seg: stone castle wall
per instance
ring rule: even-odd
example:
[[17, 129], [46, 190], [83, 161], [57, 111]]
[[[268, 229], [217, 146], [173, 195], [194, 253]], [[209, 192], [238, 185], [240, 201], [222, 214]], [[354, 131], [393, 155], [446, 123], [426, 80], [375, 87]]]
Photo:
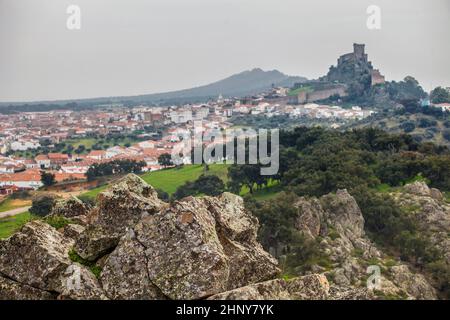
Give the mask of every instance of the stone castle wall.
[[338, 86], [338, 87], [326, 89], [318, 90], [309, 93], [305, 92], [300, 93], [297, 97], [297, 103], [301, 104], [311, 102], [327, 99], [334, 95], [338, 95], [342, 97], [347, 96], [346, 87], [344, 86]]
[[385, 77], [382, 75], [381, 74], [379, 70], [376, 69], [372, 71], [371, 76], [371, 85], [373, 86], [377, 84], [381, 84], [385, 83]]

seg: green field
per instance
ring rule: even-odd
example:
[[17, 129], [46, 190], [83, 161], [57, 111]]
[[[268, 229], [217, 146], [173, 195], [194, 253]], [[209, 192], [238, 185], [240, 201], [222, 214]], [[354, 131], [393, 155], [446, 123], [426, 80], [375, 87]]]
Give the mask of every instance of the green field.
[[27, 211], [27, 212], [22, 213], [15, 216], [9, 217], [4, 218], [0, 219], [0, 239], [6, 238], [13, 234], [16, 231], [21, 227], [28, 222], [32, 220], [32, 218], [31, 214]]
[[[204, 173], [208, 175], [215, 175], [222, 179], [226, 183], [228, 179], [227, 175], [228, 171], [228, 165], [222, 164], [213, 164], [209, 166], [209, 170], [206, 171], [202, 165], [188, 165], [178, 168], [172, 168], [146, 173], [141, 176], [144, 180], [155, 188], [160, 189], [171, 195], [182, 185], [188, 181], [195, 181], [198, 177]], [[269, 187], [261, 190], [257, 190], [254, 194], [254, 197], [259, 200], [264, 200], [269, 199], [274, 196], [280, 191], [277, 185], [273, 183], [269, 183]], [[97, 195], [97, 194], [107, 189], [108, 185], [104, 185], [93, 189], [81, 195], [83, 197], [94, 199]], [[243, 188], [240, 195], [244, 195], [248, 193], [247, 188]]]
[[222, 179], [225, 183], [227, 180], [227, 174], [228, 166], [223, 164], [213, 164], [209, 166], [209, 170], [205, 171], [203, 165], [194, 165], [184, 166], [180, 168], [175, 168], [163, 170], [147, 173], [142, 176], [144, 180], [155, 188], [163, 190], [171, 195], [175, 192], [178, 187], [189, 181], [194, 181], [204, 173], [208, 175], [215, 175]]
[[[228, 166], [223, 164], [213, 164], [209, 166], [209, 170], [205, 171], [203, 165], [188, 165], [178, 168], [172, 168], [146, 173], [141, 176], [144, 180], [155, 188], [160, 189], [166, 192], [170, 195], [174, 193], [178, 187], [189, 181], [195, 181], [200, 175], [204, 173], [208, 175], [216, 175], [222, 179], [225, 183], [227, 180], [227, 170]], [[82, 197], [95, 198], [97, 194], [105, 190], [109, 185], [104, 185], [88, 191], [88, 192], [82, 194]]]
[[3, 212], [11, 210], [22, 207], [25, 207], [31, 205], [31, 201], [29, 200], [15, 199], [7, 198], [1, 202], [0, 205], [0, 212]]
[[82, 194], [81, 197], [86, 198], [93, 199], [100, 193], [108, 188], [108, 186], [107, 184], [102, 186], [94, 188]]
[[99, 139], [91, 138], [84, 138], [80, 139], [71, 139], [64, 141], [67, 145], [71, 145], [75, 148], [74, 149], [78, 148], [79, 145], [83, 145], [88, 149], [92, 148], [92, 147], [98, 140]]

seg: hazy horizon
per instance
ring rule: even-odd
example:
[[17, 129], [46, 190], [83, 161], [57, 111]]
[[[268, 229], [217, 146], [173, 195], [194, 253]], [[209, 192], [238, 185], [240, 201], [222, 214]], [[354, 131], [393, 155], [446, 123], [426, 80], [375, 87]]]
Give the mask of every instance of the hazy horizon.
[[[351, 51], [353, 42], [366, 43], [366, 50], [373, 65], [385, 75], [387, 80], [400, 80], [409, 75], [415, 77], [427, 91], [439, 85], [450, 87], [450, 43], [447, 38], [450, 28], [450, 0], [413, 0], [383, 1], [349, 0], [336, 1], [260, 0], [154, 0], [146, 2], [135, 0], [58, 0], [0, 0], [0, 102], [22, 102], [136, 95], [179, 90], [208, 84], [255, 67], [265, 70], [278, 70], [286, 74], [313, 79], [325, 74], [340, 55]], [[373, 3], [381, 8], [382, 30], [367, 30], [366, 25], [367, 15], [366, 8]], [[81, 8], [81, 30], [67, 30], [66, 25], [67, 16], [66, 8], [73, 3]]]

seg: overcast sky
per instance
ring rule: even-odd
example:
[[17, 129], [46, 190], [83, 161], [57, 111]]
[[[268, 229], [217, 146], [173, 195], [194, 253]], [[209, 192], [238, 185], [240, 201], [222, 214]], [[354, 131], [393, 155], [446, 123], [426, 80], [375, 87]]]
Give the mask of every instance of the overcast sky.
[[[256, 67], [266, 70], [277, 69], [288, 74], [315, 78], [326, 73], [330, 65], [335, 64], [338, 56], [351, 51], [353, 42], [365, 43], [370, 60], [390, 80], [399, 80], [408, 74], [416, 77], [426, 89], [439, 85], [450, 86], [450, 0], [314, 0], [94, 0], [0, 0], [0, 101], [23, 101], [64, 99], [143, 94], [187, 88], [209, 83], [239, 72]], [[81, 30], [66, 29], [67, 8], [71, 3], [81, 7]], [[371, 3], [381, 7], [381, 30], [368, 30], [366, 9]]]

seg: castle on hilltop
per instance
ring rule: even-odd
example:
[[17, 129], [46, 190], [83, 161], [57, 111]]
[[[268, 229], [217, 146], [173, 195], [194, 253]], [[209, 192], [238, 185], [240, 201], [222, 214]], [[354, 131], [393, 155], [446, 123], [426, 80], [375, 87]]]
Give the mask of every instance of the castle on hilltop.
[[342, 55], [338, 58], [336, 66], [331, 66], [327, 75], [315, 80], [299, 83], [294, 85], [293, 90], [296, 94], [290, 98], [290, 103], [299, 104], [326, 100], [331, 98], [356, 97], [362, 96], [371, 89], [372, 86], [385, 83], [385, 78], [378, 69], [374, 69], [365, 52], [365, 44], [353, 43], [353, 52]]
[[359, 79], [369, 82], [370, 86], [378, 84], [384, 83], [385, 79], [378, 69], [374, 69], [371, 62], [368, 60], [368, 56], [365, 52], [365, 45], [354, 43], [353, 46], [353, 52], [345, 54], [339, 57], [337, 61], [337, 66], [331, 66], [329, 71], [324, 80], [331, 82], [345, 83], [347, 84]]

